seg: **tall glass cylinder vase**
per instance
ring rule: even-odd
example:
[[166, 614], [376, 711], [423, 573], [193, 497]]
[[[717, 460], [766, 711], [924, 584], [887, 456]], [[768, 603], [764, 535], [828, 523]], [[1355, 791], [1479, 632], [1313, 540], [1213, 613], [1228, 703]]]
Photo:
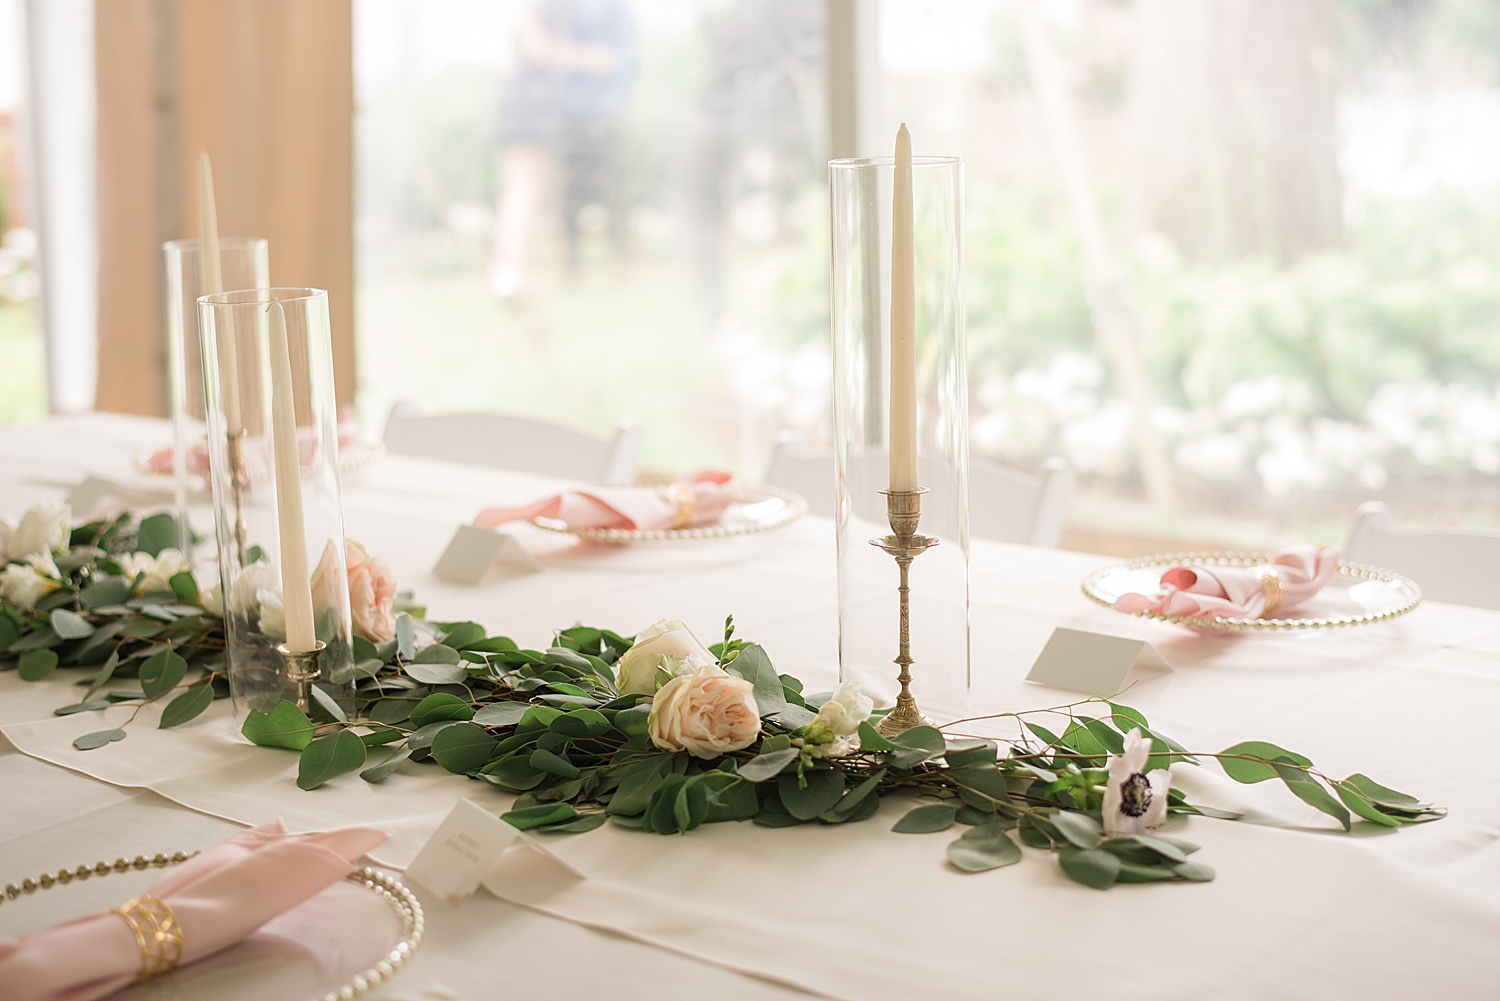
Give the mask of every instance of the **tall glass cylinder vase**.
[[[201, 243], [196, 238], [164, 242], [166, 286], [166, 312], [174, 441], [171, 460], [182, 553], [192, 559], [193, 532], [189, 512], [189, 498], [209, 474], [197, 299], [204, 294]], [[221, 289], [259, 289], [269, 287], [268, 241], [262, 238], [227, 238], [220, 240]]]
[[[892, 552], [871, 544], [896, 532], [896, 498], [885, 493], [889, 485], [891, 370], [891, 254], [894, 160], [881, 158], [830, 161], [835, 442], [836, 446], [840, 680], [857, 681], [878, 706], [893, 706], [899, 692], [897, 659], [901, 641], [900, 570]], [[959, 158], [916, 157], [911, 170], [915, 313], [917, 467], [920, 513], [915, 532], [938, 541], [909, 560], [909, 618], [910, 692], [921, 711], [935, 724], [964, 716], [970, 689], [968, 476], [968, 418], [963, 269], [963, 172]]]
[[268, 710], [283, 698], [297, 703], [317, 721], [330, 718], [329, 701], [353, 709], [353, 660], [327, 291], [318, 289], [275, 288], [217, 293], [198, 299], [211, 476], [231, 689], [237, 714]]

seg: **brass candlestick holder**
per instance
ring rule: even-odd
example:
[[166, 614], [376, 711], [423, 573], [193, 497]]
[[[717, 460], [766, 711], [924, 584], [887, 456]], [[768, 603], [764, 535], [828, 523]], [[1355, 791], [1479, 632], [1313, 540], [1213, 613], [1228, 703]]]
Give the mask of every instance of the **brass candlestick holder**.
[[301, 652], [290, 650], [286, 644], [279, 645], [276, 650], [284, 657], [288, 670], [288, 676], [297, 689], [296, 704], [303, 714], [311, 714], [312, 691], [314, 684], [320, 677], [320, 657], [325, 647], [325, 642], [315, 640], [315, 648], [309, 651]]
[[248, 542], [248, 532], [245, 517], [246, 496], [251, 482], [244, 461], [244, 443], [248, 433], [245, 428], [228, 432], [226, 443], [226, 449], [230, 471], [230, 483], [235, 509], [235, 540], [240, 564], [244, 565]]
[[887, 498], [888, 518], [892, 533], [881, 539], [871, 540], [871, 544], [894, 557], [899, 568], [899, 652], [894, 662], [898, 665], [900, 689], [895, 706], [876, 727], [878, 733], [889, 738], [918, 725], [931, 725], [930, 721], [919, 709], [910, 691], [910, 666], [913, 662], [910, 652], [909, 568], [916, 556], [937, 545], [939, 539], [915, 534], [920, 520], [922, 495], [928, 492], [927, 488], [918, 487], [911, 490], [880, 490]]

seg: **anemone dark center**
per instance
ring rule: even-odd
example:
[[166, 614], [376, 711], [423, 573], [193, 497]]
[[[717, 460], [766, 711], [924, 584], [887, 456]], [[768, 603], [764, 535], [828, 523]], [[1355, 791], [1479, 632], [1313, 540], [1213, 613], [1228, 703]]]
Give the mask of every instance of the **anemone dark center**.
[[1152, 800], [1152, 792], [1149, 781], [1143, 773], [1133, 773], [1121, 784], [1121, 812], [1131, 817], [1141, 817], [1147, 812]]

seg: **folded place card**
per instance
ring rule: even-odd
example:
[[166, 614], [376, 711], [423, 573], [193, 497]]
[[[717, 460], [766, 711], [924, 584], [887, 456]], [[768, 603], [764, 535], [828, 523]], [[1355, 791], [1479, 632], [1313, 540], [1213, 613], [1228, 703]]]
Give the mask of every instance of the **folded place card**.
[[454, 908], [461, 908], [509, 848], [525, 846], [545, 861], [574, 878], [583, 878], [583, 874], [574, 869], [513, 826], [469, 800], [460, 799], [448, 816], [425, 844], [406, 871], [406, 877], [435, 893]]
[[466, 525], [459, 528], [432, 571], [436, 577], [455, 583], [472, 586], [478, 585], [495, 566], [500, 565], [515, 571], [527, 573], [542, 571], [542, 565], [511, 535], [471, 525]]
[[1149, 642], [1061, 627], [1057, 627], [1028, 674], [1026, 680], [1054, 688], [1077, 691], [1103, 697], [1113, 696], [1123, 690], [1127, 676], [1136, 668], [1152, 671], [1171, 671], [1171, 666]]

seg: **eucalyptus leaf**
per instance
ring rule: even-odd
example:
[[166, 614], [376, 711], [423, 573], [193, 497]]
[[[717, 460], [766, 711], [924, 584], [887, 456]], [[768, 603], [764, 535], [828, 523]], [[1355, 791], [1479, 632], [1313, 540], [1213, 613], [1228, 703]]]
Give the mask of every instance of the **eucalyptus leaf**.
[[753, 685], [759, 713], [763, 717], [774, 716], [787, 710], [789, 705], [786, 699], [782, 683], [764, 649], [754, 643], [741, 648], [732, 662], [736, 673]]
[[414, 621], [410, 615], [402, 613], [396, 616], [396, 629], [395, 639], [397, 646], [397, 652], [402, 660], [409, 661], [415, 656], [415, 626]]
[[404, 670], [411, 678], [426, 684], [452, 684], [464, 682], [468, 677], [467, 671], [461, 662], [450, 663], [434, 662], [414, 663], [405, 664]]
[[556, 803], [513, 810], [501, 815], [500, 819], [521, 830], [527, 830], [568, 821], [579, 816], [572, 806], [565, 803]]
[[481, 707], [472, 715], [473, 722], [483, 726], [512, 726], [518, 723], [530, 707], [527, 703], [506, 701], [487, 704]]
[[102, 710], [114, 704], [107, 700], [97, 700], [93, 701], [86, 701], [53, 710], [53, 716], [63, 716], [70, 715], [82, 712]]
[[115, 741], [123, 740], [127, 735], [124, 729], [115, 728], [83, 735], [77, 738], [72, 742], [74, 747], [79, 750], [89, 750], [98, 748]]
[[253, 743], [262, 746], [279, 747], [300, 751], [307, 747], [313, 738], [314, 728], [310, 720], [293, 702], [282, 700], [265, 713], [251, 709], [241, 728], [242, 734]]
[[429, 695], [414, 707], [409, 715], [413, 728], [420, 728], [430, 723], [445, 720], [467, 721], [473, 719], [476, 714], [473, 708], [463, 699], [454, 695], [439, 692]]
[[366, 759], [366, 747], [356, 734], [347, 729], [340, 729], [334, 733], [312, 740], [303, 750], [299, 761], [297, 785], [304, 790], [312, 790], [339, 776], [362, 768]]
[[168, 512], [162, 512], [142, 519], [137, 531], [136, 550], [157, 558], [163, 549], [179, 547], [180, 539], [176, 517]]
[[1299, 765], [1310, 766], [1311, 760], [1270, 743], [1261, 741], [1246, 741], [1234, 745], [1220, 752], [1218, 760], [1221, 766], [1230, 777], [1241, 783], [1252, 784], [1279, 777], [1271, 763], [1275, 758], [1284, 757]]
[[1065, 873], [1076, 881], [1097, 889], [1107, 889], [1117, 881], [1121, 870], [1121, 860], [1114, 854], [1098, 849], [1080, 849], [1069, 845], [1062, 848], [1059, 857], [1060, 866]]
[[954, 824], [957, 807], [947, 804], [934, 804], [916, 807], [904, 815], [890, 830], [899, 833], [930, 833], [948, 829]]
[[752, 783], [759, 783], [775, 777], [788, 765], [797, 760], [801, 753], [799, 748], [788, 748], [781, 750], [763, 753], [739, 766], [738, 772], [741, 777]]
[[533, 829], [534, 834], [561, 834], [584, 833], [595, 829], [604, 824], [609, 816], [603, 813], [590, 813], [565, 822], [538, 827]]
[[348, 723], [349, 718], [346, 712], [333, 696], [316, 684], [311, 687], [311, 694], [313, 698], [335, 721]]
[[65, 609], [56, 609], [51, 613], [50, 622], [54, 631], [65, 639], [82, 639], [91, 636], [94, 631], [94, 627], [76, 613]]
[[1102, 830], [1100, 824], [1085, 814], [1070, 810], [1060, 809], [1052, 811], [1050, 818], [1053, 824], [1065, 839], [1076, 847], [1083, 849], [1092, 849], [1098, 847], [1102, 836]]
[[49, 649], [35, 649], [22, 653], [18, 661], [18, 673], [22, 679], [29, 682], [38, 681], [50, 674], [57, 667], [59, 659], [55, 650]]
[[365, 769], [360, 774], [363, 779], [369, 782], [378, 783], [389, 777], [404, 762], [410, 759], [412, 752], [410, 748], [403, 748], [396, 751], [378, 764]]
[[483, 728], [467, 722], [460, 722], [441, 730], [433, 740], [431, 750], [433, 758], [448, 771], [461, 774], [475, 771], [487, 762], [498, 741]]
[[949, 862], [958, 869], [968, 872], [980, 872], [1020, 862], [1022, 851], [1000, 825], [991, 823], [973, 827], [948, 845], [946, 852]]
[[846, 781], [845, 773], [835, 769], [813, 769], [805, 771], [805, 785], [799, 785], [799, 776], [794, 773], [781, 774], [778, 779], [777, 791], [788, 813], [801, 820], [810, 820], [836, 804], [843, 794]]
[[181, 682], [187, 669], [187, 663], [181, 656], [168, 649], [163, 649], [146, 660], [141, 666], [139, 675], [143, 691], [148, 699], [153, 698], [171, 689]]
[[214, 693], [212, 685], [206, 682], [200, 682], [172, 700], [163, 710], [159, 723], [159, 729], [167, 729], [189, 721], [202, 713], [214, 701]]

